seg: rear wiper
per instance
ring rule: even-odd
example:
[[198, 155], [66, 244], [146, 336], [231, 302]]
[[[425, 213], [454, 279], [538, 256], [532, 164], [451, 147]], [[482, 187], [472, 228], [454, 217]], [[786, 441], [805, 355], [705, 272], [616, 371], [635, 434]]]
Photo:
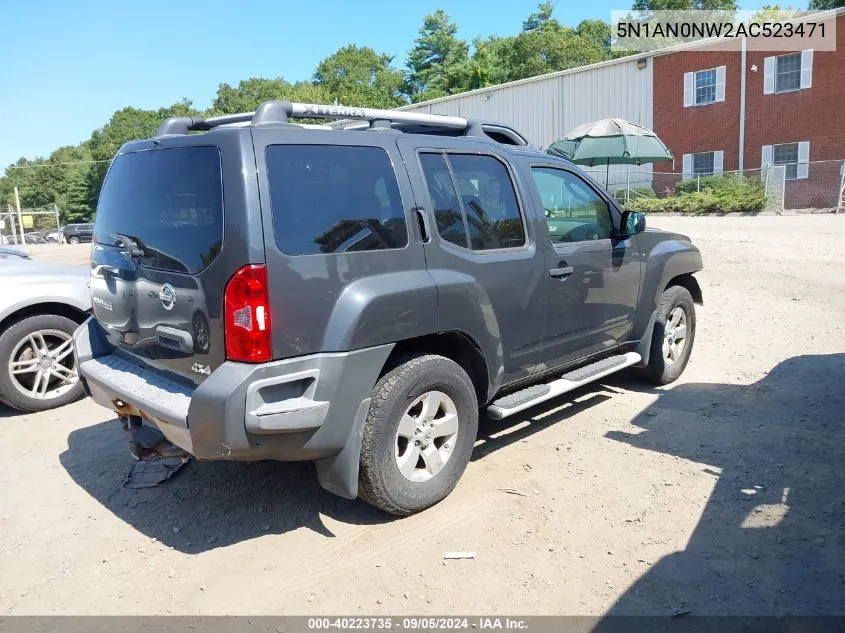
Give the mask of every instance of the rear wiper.
[[124, 252], [131, 258], [137, 258], [144, 257], [146, 254], [143, 244], [139, 238], [119, 233], [112, 233], [111, 237], [122, 244]]

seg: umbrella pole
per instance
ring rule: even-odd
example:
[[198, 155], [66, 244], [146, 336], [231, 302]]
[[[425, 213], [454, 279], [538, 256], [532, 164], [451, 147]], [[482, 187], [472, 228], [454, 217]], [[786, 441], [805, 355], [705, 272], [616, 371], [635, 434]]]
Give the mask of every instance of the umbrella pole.
[[606, 173], [606, 191], [609, 191], [609, 157], [607, 158]]

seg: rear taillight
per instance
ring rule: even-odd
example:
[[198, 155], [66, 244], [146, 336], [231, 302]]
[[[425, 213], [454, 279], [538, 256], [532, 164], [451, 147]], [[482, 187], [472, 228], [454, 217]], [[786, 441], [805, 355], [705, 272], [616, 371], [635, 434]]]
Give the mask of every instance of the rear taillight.
[[237, 361], [256, 363], [270, 361], [272, 356], [271, 324], [266, 266], [262, 264], [252, 264], [240, 268], [228, 282], [225, 292], [225, 335], [227, 359]]

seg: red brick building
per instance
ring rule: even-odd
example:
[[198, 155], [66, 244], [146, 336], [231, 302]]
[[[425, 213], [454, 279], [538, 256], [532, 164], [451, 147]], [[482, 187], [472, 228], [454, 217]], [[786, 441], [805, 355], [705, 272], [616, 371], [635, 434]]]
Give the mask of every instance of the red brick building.
[[[753, 50], [760, 42], [748, 37], [744, 63], [740, 40], [728, 41], [729, 50], [718, 51], [705, 44], [668, 48], [488, 87], [402, 107], [409, 111], [497, 120], [519, 129], [533, 145], [545, 149], [577, 126], [603, 118], [617, 117], [654, 129], [672, 151], [676, 161], [648, 165], [617, 165], [593, 170], [593, 176], [613, 189], [651, 188], [659, 195], [675, 192], [675, 186], [683, 177], [740, 170], [752, 177], [765, 176], [783, 195], [784, 206], [789, 209], [828, 208], [837, 206], [842, 163], [845, 158], [845, 8], [824, 15], [827, 34], [835, 30], [839, 45], [837, 51], [812, 50], [812, 40], [792, 53]], [[783, 166], [773, 170], [761, 169], [762, 164]]]
[[[654, 84], [653, 105], [654, 130], [676, 155], [675, 171], [683, 171], [686, 176], [737, 170], [755, 170], [764, 165], [786, 165], [785, 208], [836, 207], [841, 164], [845, 156], [845, 13], [840, 12], [835, 20], [838, 48], [834, 51], [802, 51], [778, 53], [748, 50], [745, 58], [744, 123], [742, 115], [742, 55], [739, 42], [729, 51], [712, 51], [702, 47], [655, 55], [653, 59]], [[655, 172], [674, 170], [670, 164], [655, 165]]]

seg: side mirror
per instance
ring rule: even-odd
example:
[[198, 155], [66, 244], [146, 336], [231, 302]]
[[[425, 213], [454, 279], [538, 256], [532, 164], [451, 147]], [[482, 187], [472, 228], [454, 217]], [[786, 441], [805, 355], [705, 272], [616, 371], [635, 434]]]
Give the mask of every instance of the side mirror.
[[621, 223], [622, 233], [627, 236], [631, 236], [645, 231], [646, 225], [645, 215], [640, 211], [623, 211]]

